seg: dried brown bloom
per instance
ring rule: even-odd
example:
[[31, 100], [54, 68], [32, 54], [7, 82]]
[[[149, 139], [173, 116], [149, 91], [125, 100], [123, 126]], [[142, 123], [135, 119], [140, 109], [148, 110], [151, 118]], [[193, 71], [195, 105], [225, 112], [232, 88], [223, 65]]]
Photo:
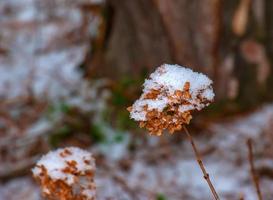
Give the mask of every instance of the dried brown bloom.
[[202, 74], [194, 72], [192, 70], [175, 65], [165, 65], [160, 66], [154, 73], [152, 73], [149, 79], [145, 81], [143, 93], [139, 99], [132, 106], [127, 108], [130, 113], [131, 118], [132, 118], [139, 122], [139, 127], [144, 127], [153, 135], [161, 135], [166, 128], [171, 134], [181, 129], [183, 124], [188, 124], [192, 118], [191, 112], [194, 110], [200, 110], [211, 102], [212, 102], [214, 95], [211, 85], [212, 81]]
[[[159, 111], [156, 109], [148, 110], [147, 106], [144, 107], [144, 110], [147, 112], [146, 117], [147, 121], [140, 121], [139, 125], [141, 126], [139, 127], [146, 127], [148, 131], [152, 134], [159, 135], [157, 136], [161, 135], [163, 130], [167, 128], [170, 133], [175, 133], [173, 132], [179, 130], [182, 128], [181, 124], [188, 124], [190, 121], [192, 117], [190, 111], [180, 112], [179, 109], [179, 105], [190, 105], [186, 100], [187, 97], [190, 97], [190, 94], [187, 88], [189, 86], [189, 82], [185, 82], [185, 86], [183, 91], [177, 90], [175, 92], [173, 96], [168, 97], [169, 101], [168, 100], [169, 104], [163, 111]], [[149, 93], [146, 94], [146, 99], [152, 99], [159, 94], [160, 94], [160, 90], [154, 90]], [[147, 98], [147, 96], [151, 97], [152, 98]]]
[[50, 200], [94, 200], [96, 187], [94, 181], [94, 177], [95, 165], [94, 160], [92, 156], [89, 152], [73, 147], [61, 149], [49, 153], [42, 158], [36, 165], [32, 170], [34, 177], [41, 186], [43, 196]]

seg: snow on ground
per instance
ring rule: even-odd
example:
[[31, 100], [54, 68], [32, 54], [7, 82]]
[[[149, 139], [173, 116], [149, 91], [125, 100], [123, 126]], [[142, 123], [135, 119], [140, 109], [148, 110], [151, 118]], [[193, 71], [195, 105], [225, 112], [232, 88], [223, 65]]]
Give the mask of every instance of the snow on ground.
[[[48, 148], [47, 139], [51, 132], [61, 123], [65, 115], [65, 113], [60, 109], [63, 104], [69, 108], [76, 108], [83, 113], [89, 113], [90, 119], [97, 123], [100, 123], [102, 115], [106, 105], [106, 101], [110, 94], [108, 90], [102, 88], [107, 84], [107, 80], [97, 80], [90, 83], [86, 81], [82, 80], [72, 92], [60, 102], [55, 102], [55, 107], [49, 117], [48, 107], [41, 110], [32, 105], [29, 106], [24, 104], [20, 106], [3, 106], [2, 113], [11, 113], [14, 115], [6, 116], [7, 115], [0, 116], [0, 150], [2, 153], [0, 157], [1, 164], [0, 167], [0, 177], [6, 176], [15, 172], [16, 171], [21, 171], [33, 164], [38, 155], [46, 152]], [[1, 104], [0, 106], [0, 115], [1, 113]], [[90, 115], [95, 114], [94, 116]]]
[[[93, 0], [62, 0], [54, 1], [32, 0], [20, 1], [22, 0], [1, 0], [0, 5], [0, 115], [0, 162], [5, 164], [0, 164], [0, 177], [18, 170], [22, 170], [31, 164], [37, 155], [42, 149], [48, 134], [62, 117], [61, 111], [55, 113], [54, 119], [48, 119], [47, 115], [51, 106], [55, 108], [62, 104], [73, 107], [89, 112], [101, 113], [105, 103], [104, 98], [107, 94], [98, 95], [97, 88], [102, 86], [106, 81], [94, 81], [90, 83], [85, 80], [79, 69], [90, 49], [90, 38], [94, 37], [95, 33], [90, 33], [90, 28], [96, 32], [99, 24], [95, 19], [100, 19], [100, 16], [95, 16], [93, 12], [86, 13], [80, 8], [80, 4], [88, 5], [92, 4]], [[100, 1], [95, 1], [96, 6]], [[41, 147], [37, 150], [37, 146]]]
[[68, 49], [36, 56], [32, 58], [26, 55], [17, 55], [11, 58], [0, 58], [0, 98], [11, 99], [19, 98], [23, 96], [27, 96], [30, 94], [39, 99], [41, 98], [55, 99], [67, 96], [78, 85], [81, 80], [81, 74], [76, 70], [76, 66], [80, 64], [84, 58], [87, 49], [86, 46], [76, 46]]
[[[81, 75], [76, 69], [83, 61], [88, 49], [88, 35], [87, 31], [82, 31], [84, 24], [84, 16], [80, 9], [73, 7], [47, 4], [43, 5], [39, 0], [25, 1], [23, 5], [17, 1], [13, 2], [3, 1], [0, 6], [0, 19], [1, 30], [0, 47], [4, 52], [0, 57], [0, 98], [7, 99], [19, 98], [23, 96], [33, 95], [37, 97], [43, 98], [47, 97], [51, 99], [60, 97], [65, 95], [71, 90], [71, 86], [76, 85], [81, 79]], [[7, 10], [11, 11], [7, 15]]]
[[[0, 24], [1, 28], [0, 33], [0, 99], [8, 100], [16, 98], [20, 98], [31, 95], [38, 98], [54, 100], [59, 98], [66, 97], [71, 90], [75, 89], [82, 80], [82, 75], [77, 69], [84, 60], [87, 53], [90, 49], [90, 39], [95, 37], [99, 24], [100, 17], [91, 12], [87, 13], [80, 8], [81, 3], [87, 6], [93, 4], [92, 0], [77, 0], [73, 1], [67, 0], [50, 1], [46, 3], [42, 0], [29, 0], [25, 1], [17, 0], [5, 0], [0, 2]], [[104, 1], [94, 1], [95, 5], [96, 4]]]
[[[97, 171], [95, 180], [97, 185], [98, 200], [114, 199], [112, 200], [128, 200], [132, 199], [147, 200], [153, 199], [160, 194], [171, 200], [197, 200], [212, 199], [209, 189], [195, 160], [191, 147], [185, 137], [185, 141], [181, 144], [176, 144], [170, 143], [171, 136], [166, 135], [167, 140], [162, 142], [161, 138], [151, 138], [148, 143], [140, 146], [135, 153], [125, 154], [121, 160], [106, 159], [102, 161], [97, 158]], [[203, 156], [204, 163], [216, 188], [222, 200], [230, 200], [239, 199], [239, 197], [244, 196], [246, 200], [252, 200], [257, 199], [256, 195], [249, 172], [249, 167], [247, 157], [247, 148], [245, 143], [247, 138], [250, 137], [254, 140], [254, 148], [255, 164], [257, 169], [264, 165], [273, 167], [272, 157], [266, 155], [266, 150], [267, 134], [273, 119], [273, 104], [263, 107], [251, 114], [225, 122], [220, 122], [213, 125], [202, 134], [194, 135], [197, 144]], [[32, 188], [34, 197], [33, 200], [39, 200], [37, 188], [30, 180], [30, 176], [24, 178], [11, 180], [7, 183], [0, 186], [0, 200], [6, 200], [7, 194], [11, 195], [9, 199], [15, 199], [12, 195], [24, 194], [24, 191], [20, 191], [15, 194], [12, 193], [16, 187], [20, 188], [20, 182], [24, 181], [27, 188]], [[273, 192], [272, 188], [273, 180], [266, 176], [260, 176], [261, 182], [261, 188], [265, 200], [273, 199]], [[23, 199], [31, 199], [28, 197], [19, 199]]]
[[22, 177], [24, 178], [18, 178], [14, 179], [6, 184], [5, 185], [5, 186], [0, 187], [0, 199], [3, 200], [42, 200], [38, 186], [32, 180], [28, 178]]

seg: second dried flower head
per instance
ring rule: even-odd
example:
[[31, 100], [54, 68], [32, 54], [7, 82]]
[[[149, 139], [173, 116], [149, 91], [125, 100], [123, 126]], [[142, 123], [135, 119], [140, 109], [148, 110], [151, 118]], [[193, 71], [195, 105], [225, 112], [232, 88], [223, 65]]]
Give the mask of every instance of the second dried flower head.
[[146, 127], [150, 134], [157, 135], [161, 135], [163, 130], [167, 128], [170, 133], [181, 129], [183, 124], [188, 124], [192, 117], [191, 112], [194, 110], [200, 110], [211, 103], [214, 98], [214, 94], [212, 86], [212, 81], [205, 75], [200, 73], [194, 72], [190, 69], [177, 65], [164, 64], [156, 69], [145, 82], [144, 85], [143, 93], [137, 101], [130, 107], [128, 109], [130, 113], [130, 117], [135, 120], [140, 122], [140, 127]]
[[91, 153], [76, 147], [69, 147], [62, 149], [58, 149], [47, 154], [40, 159], [32, 170], [34, 178], [38, 181], [41, 186], [43, 196], [50, 200], [95, 200], [95, 195], [96, 189], [94, 180], [95, 166], [95, 162], [93, 157]]

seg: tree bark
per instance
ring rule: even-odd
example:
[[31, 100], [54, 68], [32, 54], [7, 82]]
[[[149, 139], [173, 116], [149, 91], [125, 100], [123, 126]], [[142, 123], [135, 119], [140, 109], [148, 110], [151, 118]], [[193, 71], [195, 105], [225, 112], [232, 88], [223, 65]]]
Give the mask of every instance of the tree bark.
[[205, 73], [214, 80], [217, 99], [223, 101], [230, 100], [249, 105], [254, 105], [269, 96], [268, 90], [273, 90], [268, 86], [272, 77], [272, 72], [271, 60], [267, 57], [272, 56], [272, 30], [272, 15], [273, 7], [270, 0], [231, 0], [227, 1], [219, 0], [136, 0], [132, 1], [114, 0], [109, 0], [108, 4], [113, 8], [112, 28], [109, 33], [105, 50], [104, 65], [111, 71], [115, 69], [115, 78], [139, 72], [144, 68], [151, 70], [163, 63], [176, 63]]

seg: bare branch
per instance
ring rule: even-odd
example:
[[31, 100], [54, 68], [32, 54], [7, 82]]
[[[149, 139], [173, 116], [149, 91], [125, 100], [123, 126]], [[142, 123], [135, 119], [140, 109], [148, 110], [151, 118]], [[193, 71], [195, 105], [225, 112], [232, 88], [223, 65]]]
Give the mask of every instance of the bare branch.
[[256, 173], [255, 170], [253, 158], [253, 152], [252, 141], [250, 138], [247, 140], [248, 152], [248, 156], [250, 168], [250, 170], [252, 177], [254, 185], [256, 189], [257, 195], [259, 200], [262, 200], [263, 199], [262, 196], [259, 184], [259, 178]]
[[183, 126], [183, 128], [187, 135], [188, 139], [189, 139], [195, 154], [196, 159], [201, 169], [204, 176], [205, 181], [206, 180], [213, 195], [215, 200], [220, 200], [220, 199], [210, 179], [209, 175], [206, 170], [204, 166], [203, 162], [201, 158], [201, 156], [194, 142], [192, 137], [189, 132], [185, 126]]

